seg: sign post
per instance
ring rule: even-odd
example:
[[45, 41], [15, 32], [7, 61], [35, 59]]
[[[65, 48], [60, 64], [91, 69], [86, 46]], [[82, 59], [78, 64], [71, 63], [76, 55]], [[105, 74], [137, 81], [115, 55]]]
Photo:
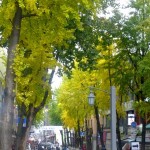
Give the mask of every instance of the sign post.
[[132, 139], [136, 140], [137, 131], [136, 126], [137, 128], [137, 123], [136, 122], [132, 122], [131, 125], [131, 135]]

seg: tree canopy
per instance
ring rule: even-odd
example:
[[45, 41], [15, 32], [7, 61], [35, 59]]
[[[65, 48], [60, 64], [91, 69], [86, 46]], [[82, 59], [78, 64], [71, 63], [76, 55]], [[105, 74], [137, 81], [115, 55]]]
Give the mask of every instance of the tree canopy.
[[[71, 0], [67, 1], [58, 0], [51, 1], [47, 1], [35, 0], [31, 1], [25, 0], [11, 0], [13, 1], [2, 0], [0, 7], [0, 17], [1, 45], [8, 47], [7, 67], [6, 71], [5, 98], [5, 106], [3, 119], [5, 122], [5, 118], [9, 118], [7, 121], [6, 126], [3, 126], [2, 134], [3, 138], [2, 146], [4, 150], [10, 149], [11, 143], [6, 142], [11, 140], [11, 127], [13, 119], [13, 112], [14, 98], [16, 95], [16, 101], [18, 105], [19, 111], [18, 113], [21, 119], [18, 129], [19, 132], [22, 132], [22, 136], [18, 141], [17, 148], [23, 150], [24, 148], [24, 140], [27, 136], [27, 132], [36, 114], [44, 105], [51, 95], [50, 90], [48, 83], [50, 83], [53, 76], [55, 67], [57, 65], [58, 56], [62, 57], [53, 51], [62, 46], [67, 46], [68, 45], [66, 41], [70, 39], [75, 39], [74, 33], [76, 29], [83, 30], [81, 18], [81, 14], [83, 13], [83, 10], [93, 10], [93, 16], [96, 11], [94, 12], [99, 4], [98, 1], [93, 2], [92, 0], [75, 0], [73, 4]], [[22, 125], [24, 116], [28, 117], [27, 118], [27, 128], [23, 131]], [[49, 68], [52, 70], [51, 75], [48, 79], [47, 77]], [[68, 23], [72, 22], [73, 26]]]

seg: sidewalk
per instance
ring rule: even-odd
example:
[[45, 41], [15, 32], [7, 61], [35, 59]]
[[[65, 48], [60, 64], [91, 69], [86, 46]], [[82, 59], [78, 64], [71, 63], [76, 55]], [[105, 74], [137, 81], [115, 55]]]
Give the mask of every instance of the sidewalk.
[[69, 147], [69, 150], [82, 150], [78, 148], [77, 148]]
[[[69, 148], [65, 150], [80, 150], [82, 149], [71, 147], [67, 147]], [[61, 150], [64, 150], [62, 148], [61, 146]]]

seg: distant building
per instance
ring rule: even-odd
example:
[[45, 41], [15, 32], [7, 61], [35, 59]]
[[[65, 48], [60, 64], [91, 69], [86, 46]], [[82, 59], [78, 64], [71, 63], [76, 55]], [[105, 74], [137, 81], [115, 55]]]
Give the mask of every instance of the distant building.
[[38, 128], [36, 128], [33, 126], [32, 126], [30, 131], [31, 135], [32, 136], [33, 136], [38, 139], [43, 140], [46, 138], [50, 140], [55, 143], [56, 141], [60, 144], [58, 145], [62, 145], [62, 138], [60, 132], [62, 129], [63, 131], [63, 127], [61, 126], [42, 126]]

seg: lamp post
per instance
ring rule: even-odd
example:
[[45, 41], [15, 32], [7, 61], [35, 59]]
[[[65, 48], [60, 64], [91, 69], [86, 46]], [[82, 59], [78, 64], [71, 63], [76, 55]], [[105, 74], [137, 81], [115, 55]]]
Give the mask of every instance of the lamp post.
[[[116, 146], [116, 91], [114, 86], [111, 86], [110, 89], [110, 93], [107, 91], [106, 91], [96, 88], [95, 89], [99, 90], [106, 93], [110, 95], [110, 99], [111, 111], [110, 110], [111, 114], [110, 112], [111, 116], [111, 150], [115, 150], [117, 149]], [[94, 94], [92, 90], [90, 90], [90, 95], [89, 93], [88, 99], [89, 103], [91, 106], [94, 105], [95, 98]], [[102, 146], [102, 150], [105, 150], [105, 147]]]
[[90, 93], [88, 97], [88, 101], [90, 106], [93, 106], [94, 105], [95, 97], [95, 96], [92, 90], [90, 90]]

